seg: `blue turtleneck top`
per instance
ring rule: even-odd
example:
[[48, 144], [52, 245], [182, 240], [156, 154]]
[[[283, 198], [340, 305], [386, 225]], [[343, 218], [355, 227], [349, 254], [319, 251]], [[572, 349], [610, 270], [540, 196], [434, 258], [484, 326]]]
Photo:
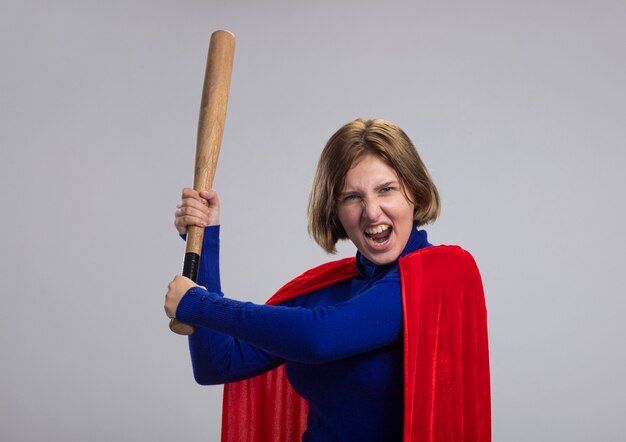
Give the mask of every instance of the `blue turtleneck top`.
[[[398, 262], [380, 267], [357, 252], [359, 276], [296, 298], [278, 306], [259, 305], [225, 298], [221, 291], [219, 272], [219, 226], [206, 227], [198, 283], [207, 288], [193, 287], [185, 294], [176, 311], [177, 320], [198, 326], [196, 332], [188, 338], [194, 374], [197, 382], [204, 385], [227, 383], [255, 376], [285, 363], [290, 384], [309, 404], [308, 424], [302, 441], [401, 441], [403, 428], [403, 380], [402, 305]], [[414, 228], [402, 255], [430, 245], [425, 231]]]

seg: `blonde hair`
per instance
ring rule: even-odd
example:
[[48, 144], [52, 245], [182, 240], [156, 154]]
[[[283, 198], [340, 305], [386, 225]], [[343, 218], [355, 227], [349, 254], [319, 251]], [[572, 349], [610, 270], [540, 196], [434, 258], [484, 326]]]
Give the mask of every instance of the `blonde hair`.
[[366, 154], [372, 154], [378, 157], [395, 171], [399, 178], [406, 196], [415, 205], [414, 218], [419, 226], [434, 221], [440, 213], [440, 201], [438, 192], [425, 166], [411, 141], [404, 131], [391, 122], [380, 119], [365, 120], [357, 119], [343, 126], [330, 138], [322, 152], [318, 163], [309, 199], [308, 210], [308, 230], [316, 242], [328, 253], [335, 253], [338, 240], [348, 238], [337, 214], [337, 200], [344, 186], [347, 172]]

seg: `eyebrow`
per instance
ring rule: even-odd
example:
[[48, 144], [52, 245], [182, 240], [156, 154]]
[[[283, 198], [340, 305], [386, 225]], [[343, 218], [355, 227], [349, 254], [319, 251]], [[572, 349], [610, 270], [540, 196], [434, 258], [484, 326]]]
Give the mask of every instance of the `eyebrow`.
[[394, 185], [399, 185], [399, 182], [395, 180], [393, 180], [382, 184], [376, 187], [377, 190]]
[[[380, 190], [380, 189], [394, 185], [399, 186], [399, 181], [395, 180], [391, 180], [376, 186], [374, 190]], [[338, 196], [343, 197], [349, 195], [357, 194], [360, 192], [356, 190], [350, 190], [346, 191], [342, 191]]]

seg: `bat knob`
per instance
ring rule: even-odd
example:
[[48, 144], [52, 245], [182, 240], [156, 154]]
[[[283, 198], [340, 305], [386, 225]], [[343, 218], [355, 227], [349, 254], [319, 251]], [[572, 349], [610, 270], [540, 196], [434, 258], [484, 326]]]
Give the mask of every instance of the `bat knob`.
[[195, 331], [195, 327], [191, 325], [178, 321], [175, 319], [171, 319], [169, 326], [170, 330], [175, 333], [181, 335], [192, 335]]

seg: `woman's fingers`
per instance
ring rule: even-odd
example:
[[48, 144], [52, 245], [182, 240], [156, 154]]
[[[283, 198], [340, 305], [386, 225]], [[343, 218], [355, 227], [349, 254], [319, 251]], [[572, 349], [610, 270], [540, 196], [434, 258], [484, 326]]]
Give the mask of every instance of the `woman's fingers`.
[[174, 223], [177, 230], [181, 234], [186, 234], [189, 226], [196, 226], [203, 227], [219, 224], [219, 215], [220, 205], [219, 198], [216, 191], [212, 189], [210, 190], [198, 192], [190, 188], [185, 188], [182, 192], [182, 201], [176, 206]]
[[181, 299], [191, 287], [198, 286], [193, 281], [178, 274], [168, 285], [168, 288], [165, 297], [164, 308], [166, 315], [170, 318], [175, 318], [176, 311]]

